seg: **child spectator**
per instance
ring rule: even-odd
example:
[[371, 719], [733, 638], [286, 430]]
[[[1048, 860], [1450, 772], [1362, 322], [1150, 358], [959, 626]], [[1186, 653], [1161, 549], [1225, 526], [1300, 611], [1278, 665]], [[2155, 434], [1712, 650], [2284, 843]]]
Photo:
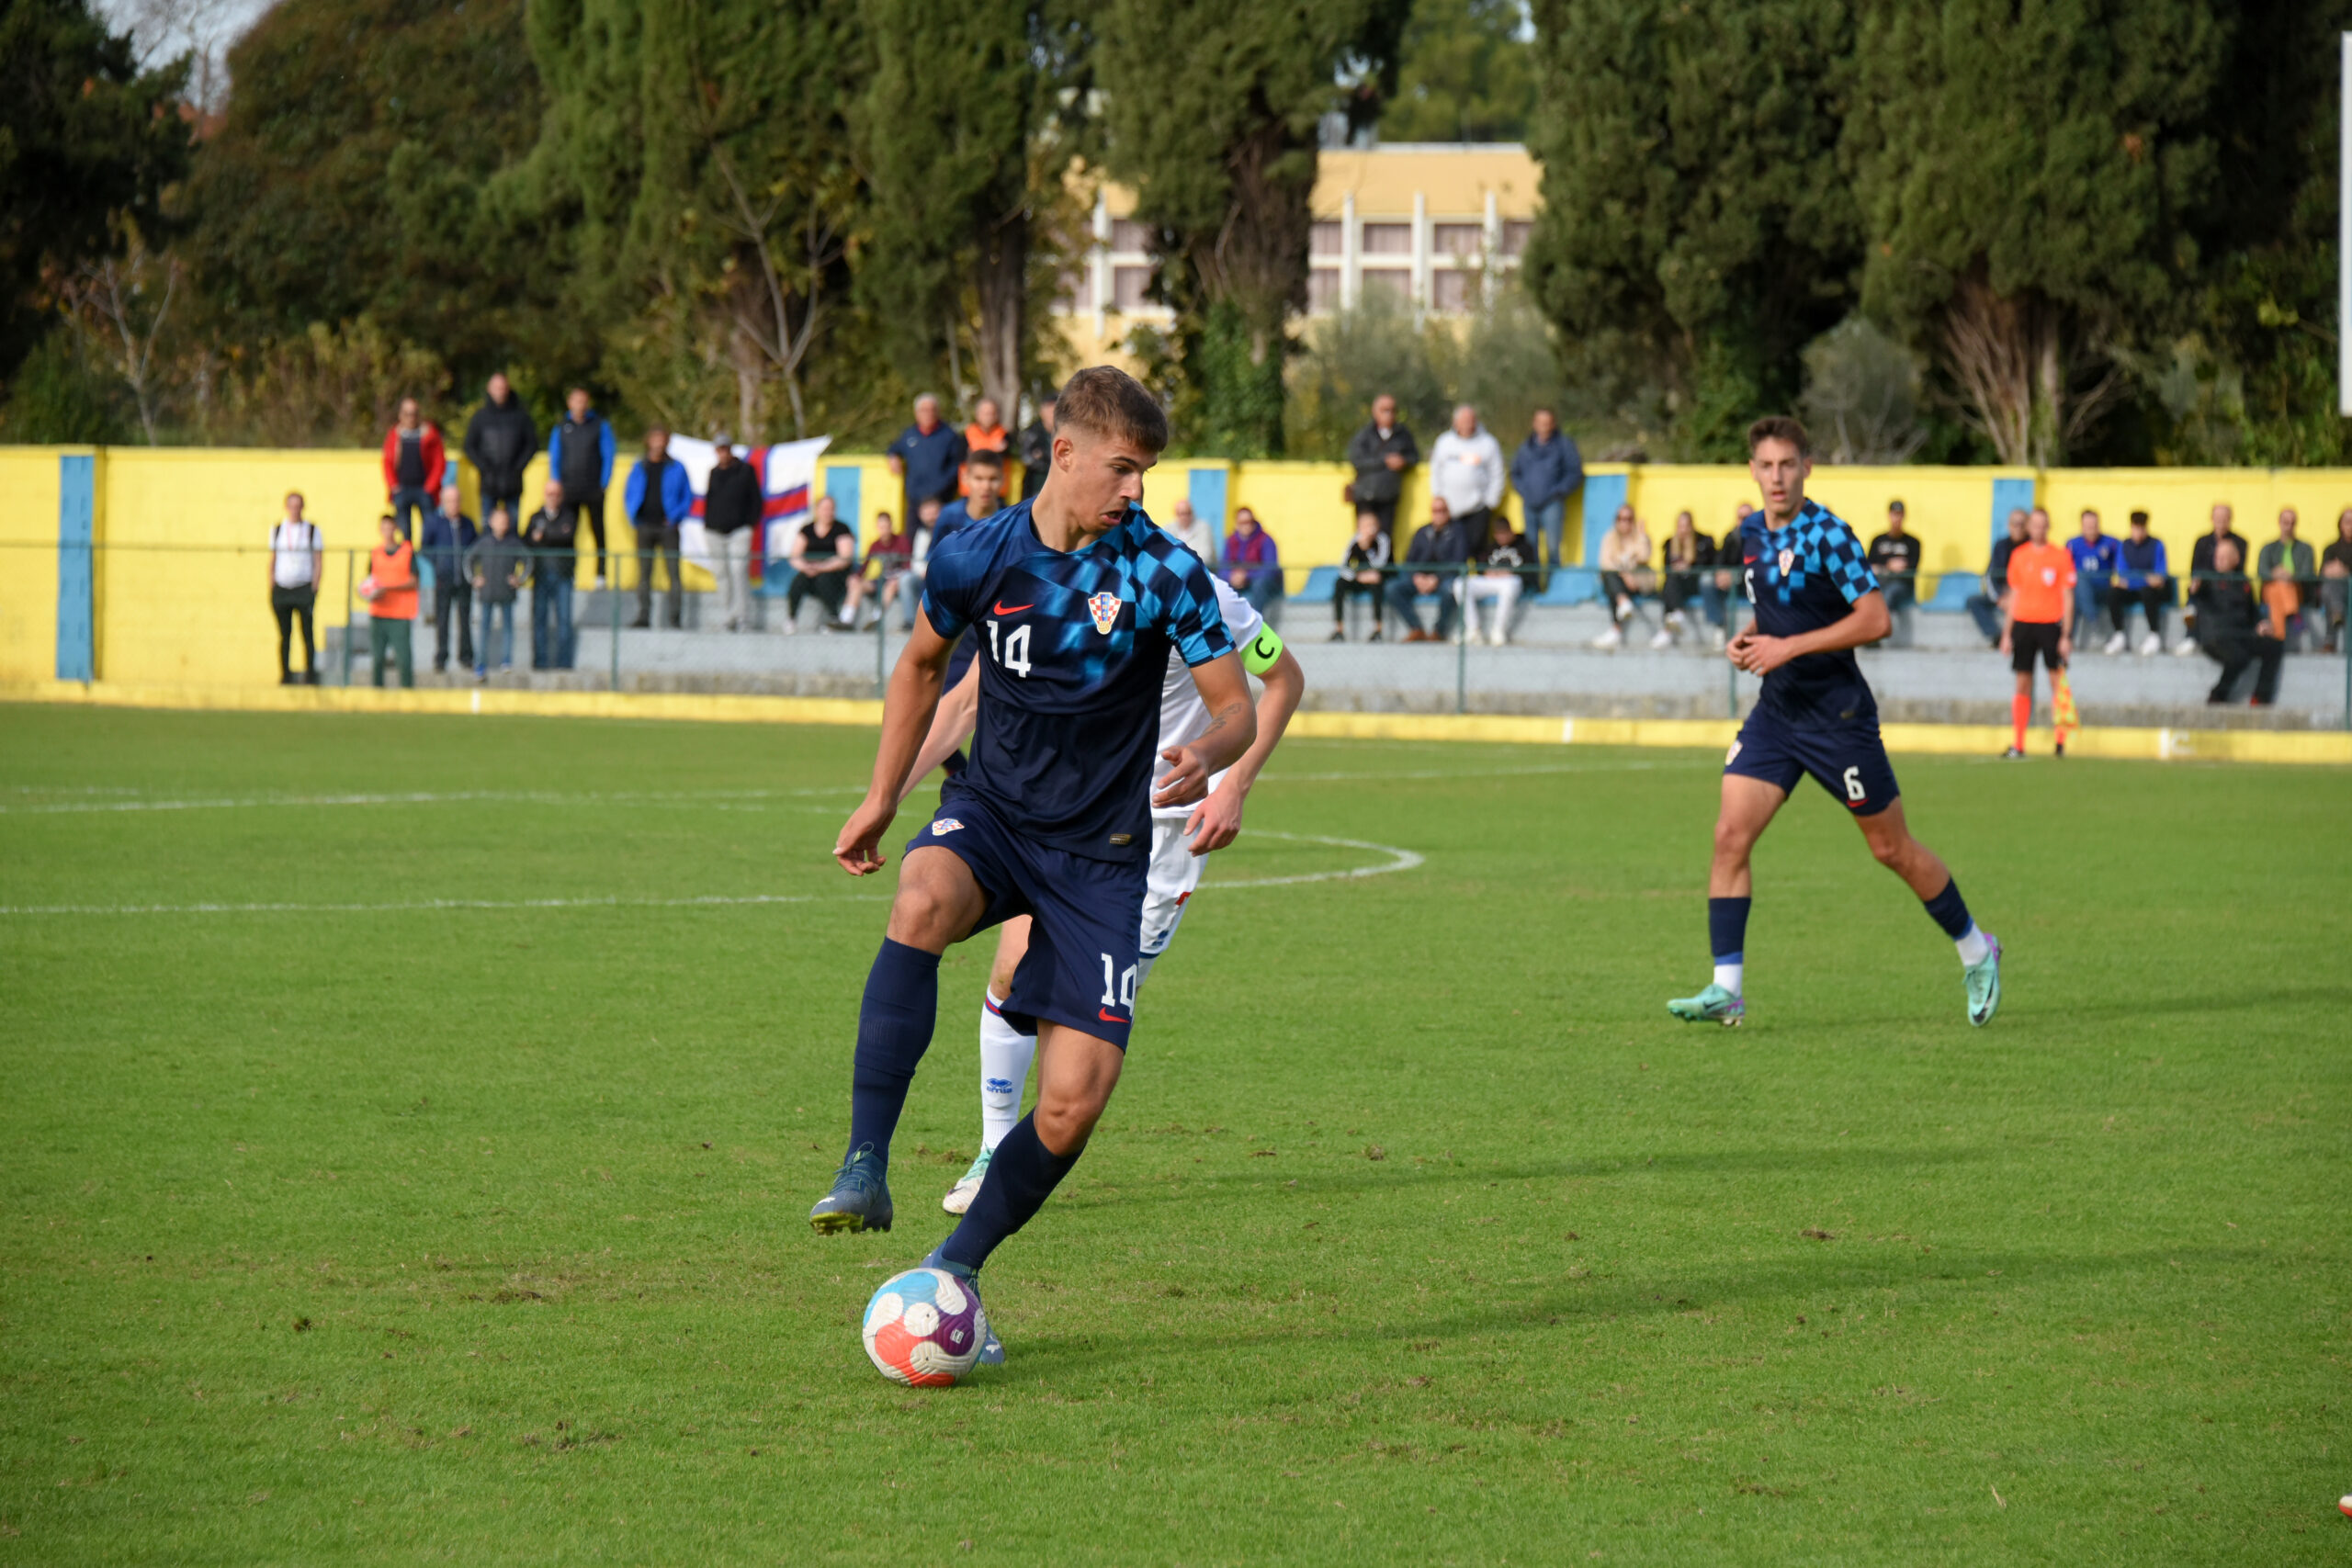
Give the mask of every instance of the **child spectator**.
[[876, 602], [876, 621], [887, 619], [888, 611], [910, 576], [914, 540], [908, 535], [895, 532], [893, 516], [887, 511], [880, 511], [875, 516], [876, 537], [866, 551], [864, 573], [852, 575], [844, 617], [854, 629], [861, 616], [861, 607], [869, 598]]
[[529, 553], [514, 531], [512, 513], [503, 502], [492, 510], [488, 518], [489, 531], [479, 538], [466, 555], [466, 570], [481, 616], [475, 671], [477, 681], [485, 681], [493, 665], [501, 674], [512, 670], [514, 604], [527, 570]]
[[315, 661], [313, 621], [316, 596], [322, 571], [322, 537], [317, 526], [304, 519], [304, 498], [300, 491], [289, 491], [284, 499], [285, 517], [270, 530], [271, 603], [277, 627], [281, 686], [298, 683], [289, 665], [290, 640], [295, 621], [299, 619], [304, 658], [303, 684], [319, 684]]
[[1605, 601], [1613, 607], [1612, 624], [1594, 642], [1593, 647], [1611, 650], [1623, 645], [1623, 624], [1634, 615], [1635, 595], [1655, 593], [1657, 581], [1649, 565], [1653, 548], [1651, 537], [1639, 523], [1630, 504], [1619, 506], [1611, 529], [1602, 538], [1600, 548], [1600, 583]]
[[413, 688], [413, 627], [418, 610], [418, 581], [414, 547], [401, 533], [398, 519], [388, 513], [379, 519], [379, 545], [371, 552], [368, 575], [359, 585], [359, 594], [369, 605], [372, 685], [384, 687], [388, 653], [397, 664], [401, 686]]
[[1372, 624], [1368, 642], [1383, 641], [1382, 609], [1387, 570], [1391, 560], [1390, 542], [1378, 513], [1366, 508], [1357, 513], [1355, 535], [1347, 548], [1343, 563], [1333, 583], [1334, 627], [1329, 641], [1346, 641], [1346, 607], [1351, 598], [1363, 598], [1370, 606]]

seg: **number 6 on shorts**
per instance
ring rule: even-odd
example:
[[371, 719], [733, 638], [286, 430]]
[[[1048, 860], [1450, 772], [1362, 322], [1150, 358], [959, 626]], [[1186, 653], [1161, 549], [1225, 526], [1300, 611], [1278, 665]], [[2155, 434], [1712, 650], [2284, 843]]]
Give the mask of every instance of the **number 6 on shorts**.
[[1842, 780], [1848, 799], [1852, 802], [1862, 802], [1867, 798], [1865, 787], [1859, 775], [1859, 766], [1849, 766], [1843, 772]]

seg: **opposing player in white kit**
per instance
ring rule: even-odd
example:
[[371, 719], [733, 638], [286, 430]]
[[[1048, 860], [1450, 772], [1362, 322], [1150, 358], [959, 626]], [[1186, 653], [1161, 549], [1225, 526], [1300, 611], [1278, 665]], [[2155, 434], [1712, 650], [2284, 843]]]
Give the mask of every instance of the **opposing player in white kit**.
[[[1246, 797], [1304, 695], [1304, 671], [1259, 612], [1223, 581], [1212, 577], [1227, 629], [1249, 671], [1265, 683], [1257, 706], [1257, 739], [1237, 762], [1211, 781], [1210, 794], [1196, 806], [1154, 808], [1152, 848], [1143, 911], [1137, 989], [1170, 942], [1201, 876], [1205, 854], [1232, 842], [1239, 831]], [[996, 1145], [1018, 1122], [1023, 1089], [1036, 1049], [1036, 1036], [1018, 1032], [1000, 1012], [1028, 943], [1031, 921], [1025, 915], [1003, 921], [980, 1022], [982, 1138], [979, 1155], [942, 1201], [947, 1213], [963, 1214], [978, 1190]], [[977, 660], [971, 672], [940, 701], [933, 726], [910, 774], [910, 789], [952, 756], [974, 730], [978, 707]], [[1210, 719], [1187, 666], [1171, 657], [1163, 687], [1158, 747], [1165, 761], [1204, 731]]]

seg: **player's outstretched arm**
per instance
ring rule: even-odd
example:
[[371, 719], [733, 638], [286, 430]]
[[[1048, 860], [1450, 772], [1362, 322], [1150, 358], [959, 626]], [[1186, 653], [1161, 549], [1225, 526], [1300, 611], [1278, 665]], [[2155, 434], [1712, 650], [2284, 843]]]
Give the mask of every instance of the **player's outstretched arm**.
[[899, 792], [900, 803], [973, 734], [976, 728], [980, 663], [976, 658], [968, 667], [963, 679], [940, 699], [931, 728]]
[[1161, 758], [1171, 765], [1151, 800], [1155, 807], [1190, 805], [1205, 795], [1208, 777], [1236, 762], [1256, 739], [1257, 726], [1239, 653], [1230, 652], [1191, 669], [1198, 691], [1212, 717], [1206, 730], [1192, 743], [1162, 751]]
[[934, 631], [926, 608], [916, 615], [914, 631], [893, 671], [886, 694], [880, 741], [868, 793], [838, 835], [833, 855], [852, 875], [868, 875], [884, 864], [878, 842], [895, 817], [907, 777], [933, 722], [953, 643]]
[[1769, 637], [1747, 629], [1726, 648], [1727, 656], [1743, 671], [1760, 676], [1797, 658], [1811, 653], [1841, 651], [1884, 638], [1891, 629], [1891, 617], [1883, 593], [1873, 589], [1854, 601], [1849, 614], [1832, 625], [1789, 637]]
[[1254, 741], [1187, 821], [1185, 831], [1192, 840], [1191, 854], [1202, 855], [1227, 846], [1239, 833], [1247, 795], [1279, 742], [1303, 698], [1305, 684], [1303, 669], [1286, 647], [1261, 677], [1265, 686], [1255, 711], [1257, 732]]

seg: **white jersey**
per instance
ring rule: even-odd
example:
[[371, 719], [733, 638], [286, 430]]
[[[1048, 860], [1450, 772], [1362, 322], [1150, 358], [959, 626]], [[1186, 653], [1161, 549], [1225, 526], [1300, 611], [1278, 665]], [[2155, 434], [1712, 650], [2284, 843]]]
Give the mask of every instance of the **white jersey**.
[[[1158, 748], [1159, 752], [1190, 743], [1206, 731], [1211, 718], [1190, 671], [1178, 654], [1171, 653], [1163, 685]], [[1246, 649], [1264, 626], [1263, 616], [1222, 578], [1211, 574], [1227, 627], [1237, 650]], [[1154, 817], [1187, 818], [1199, 803], [1192, 805], [1154, 808]], [[1166, 768], [1156, 763], [1154, 789]], [[1209, 781], [1213, 790], [1225, 775], [1221, 772]]]
[[313, 586], [313, 553], [322, 549], [322, 536], [316, 525], [308, 522], [280, 522], [273, 525], [270, 545], [273, 556], [273, 581], [277, 586], [289, 588]]

